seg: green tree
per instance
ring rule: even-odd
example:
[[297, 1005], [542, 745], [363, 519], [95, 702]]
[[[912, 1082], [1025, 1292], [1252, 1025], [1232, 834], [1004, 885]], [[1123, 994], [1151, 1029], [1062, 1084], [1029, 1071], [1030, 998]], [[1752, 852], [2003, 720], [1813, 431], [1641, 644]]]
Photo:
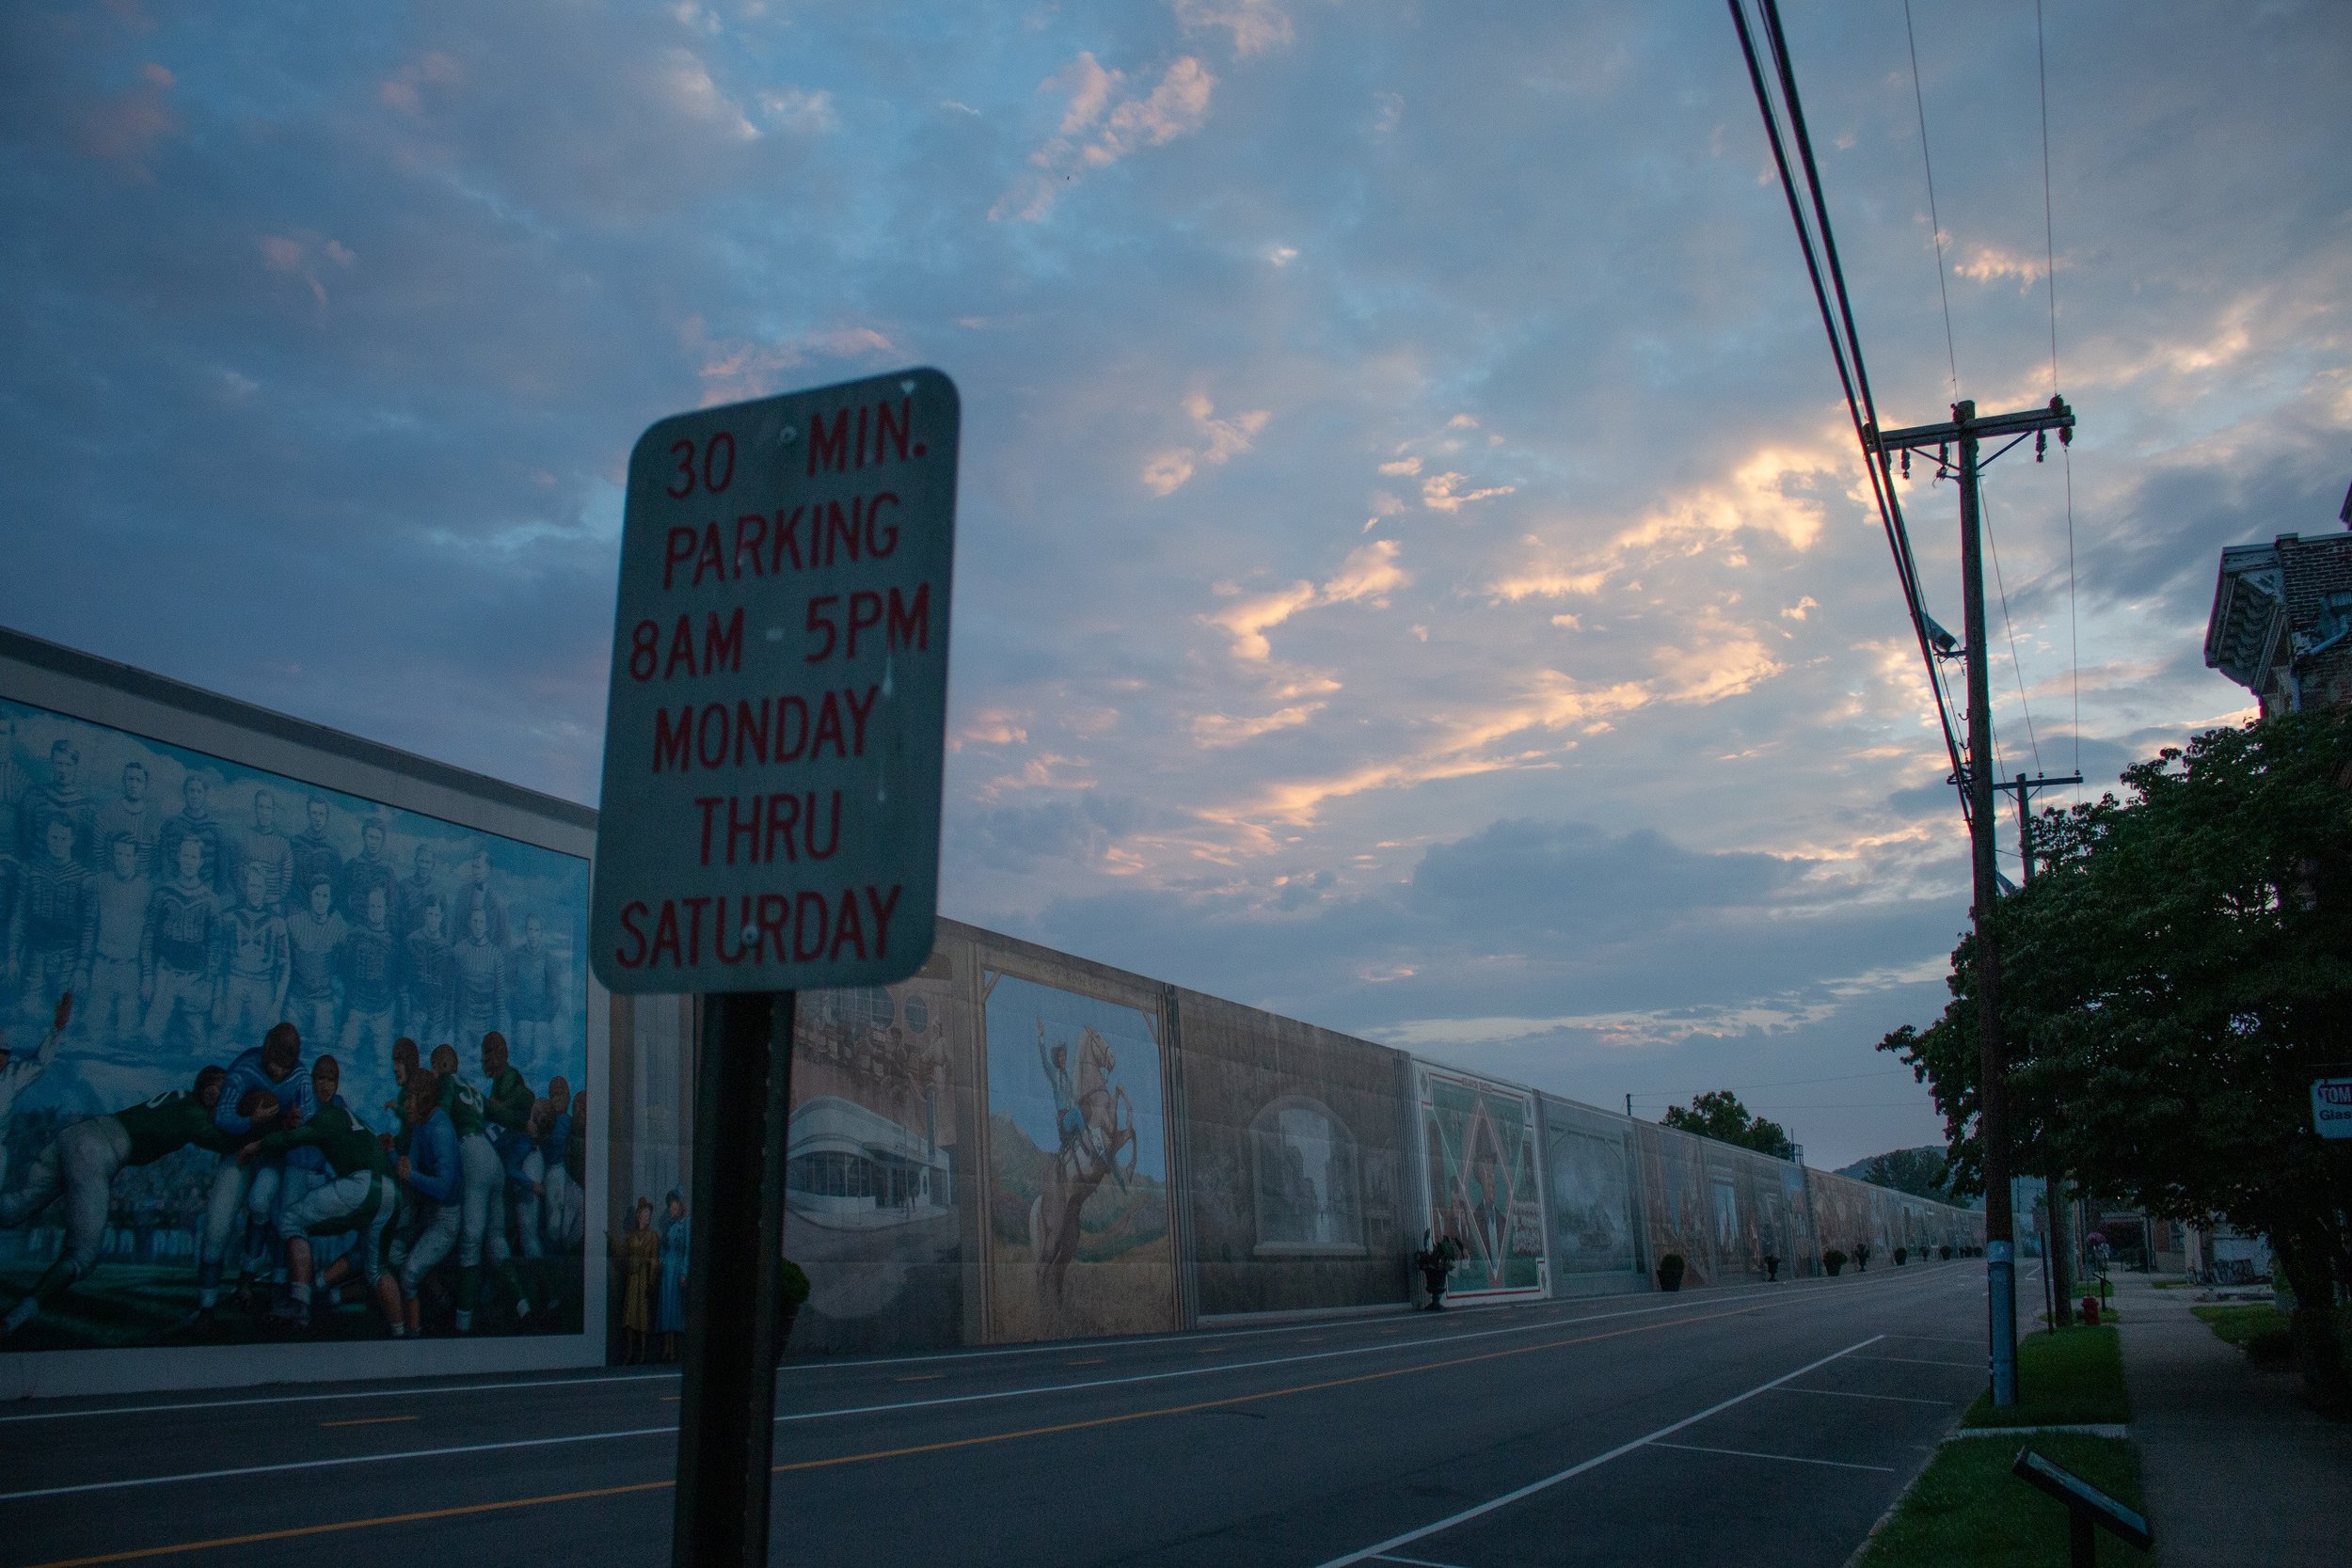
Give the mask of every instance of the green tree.
[[1793, 1145], [1778, 1123], [1753, 1116], [1731, 1091], [1711, 1091], [1694, 1097], [1689, 1107], [1670, 1107], [1661, 1117], [1663, 1125], [1753, 1149], [1788, 1161], [1796, 1157]]
[[[2269, 1237], [2298, 1299], [2292, 1333], [2310, 1395], [2342, 1409], [2352, 1400], [2331, 1319], [2340, 1287], [2352, 1281], [2352, 1146], [2318, 1139], [2311, 1125], [2310, 1085], [2322, 1069], [2352, 1058], [2352, 712], [2281, 715], [2249, 727], [2212, 731], [2125, 771], [2126, 795], [2042, 816], [2036, 832], [2040, 874], [1996, 911], [2013, 1144], [2024, 1169], [2063, 1173], [2169, 1217], [2201, 1221], [2216, 1216]], [[1908, 1059], [1945, 1116], [1957, 1187], [1980, 1191], [1975, 942], [1966, 938], [1952, 954], [1951, 1003], [1928, 1029], [1899, 1028], [1880, 1047]]]
[[1948, 1162], [1945, 1152], [1932, 1148], [1902, 1148], [1869, 1157], [1850, 1170], [1861, 1180], [1912, 1195], [1947, 1202], [1954, 1196], [1946, 1184]]

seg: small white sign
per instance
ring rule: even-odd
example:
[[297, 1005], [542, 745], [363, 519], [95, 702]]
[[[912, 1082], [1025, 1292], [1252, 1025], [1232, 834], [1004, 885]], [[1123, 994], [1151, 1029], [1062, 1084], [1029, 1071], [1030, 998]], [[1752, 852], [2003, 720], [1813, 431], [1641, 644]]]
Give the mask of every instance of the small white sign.
[[613, 993], [699, 993], [879, 986], [915, 973], [930, 951], [935, 922], [946, 706], [947, 631], [960, 420], [958, 391], [942, 372], [921, 369], [664, 419], [633, 450], [628, 475], [589, 939], [595, 974]]
[[2314, 1081], [2312, 1087], [2312, 1100], [2314, 1129], [2320, 1137], [2331, 1139], [2352, 1139], [2352, 1077], [2333, 1077]]

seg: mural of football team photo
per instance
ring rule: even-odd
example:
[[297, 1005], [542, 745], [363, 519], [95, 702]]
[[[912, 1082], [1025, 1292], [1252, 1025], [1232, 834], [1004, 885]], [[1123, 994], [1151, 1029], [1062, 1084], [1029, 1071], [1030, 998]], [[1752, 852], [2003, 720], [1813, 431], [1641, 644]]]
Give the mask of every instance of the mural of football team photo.
[[579, 1333], [582, 1312], [587, 1043], [581, 964], [589, 868], [586, 860], [325, 788], [24, 703], [0, 698], [0, 1353], [456, 1334]]
[[1167, 1330], [1176, 1325], [1175, 1261], [1170, 1235], [1162, 1052], [1157, 1013], [998, 972], [984, 975], [989, 1148], [992, 1338], [1004, 1341]]

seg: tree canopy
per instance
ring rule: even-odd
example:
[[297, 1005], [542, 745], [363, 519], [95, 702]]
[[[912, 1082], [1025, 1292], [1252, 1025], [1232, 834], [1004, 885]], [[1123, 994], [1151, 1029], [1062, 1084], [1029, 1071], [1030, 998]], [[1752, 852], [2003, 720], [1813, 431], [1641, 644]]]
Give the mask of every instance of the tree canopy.
[[[2327, 1308], [2340, 1281], [2352, 1281], [2352, 1146], [2321, 1141], [2311, 1127], [2310, 1084], [2325, 1068], [2352, 1059], [2352, 712], [2280, 715], [2253, 725], [2211, 731], [2123, 773], [2126, 795], [2042, 815], [2036, 825], [2037, 875], [1996, 911], [2013, 1163], [2019, 1174], [2064, 1174], [2170, 1218], [2227, 1221], [2269, 1236], [2301, 1299]], [[1966, 937], [1952, 954], [1949, 1006], [1927, 1029], [1899, 1028], [1882, 1041], [1929, 1084], [1946, 1120], [1957, 1189], [1981, 1190], [1975, 942]], [[2347, 1391], [2318, 1326], [2296, 1328], [2315, 1390], [2334, 1401]]]
[[1945, 1202], [1952, 1201], [1953, 1195], [1946, 1183], [1949, 1162], [1943, 1150], [1931, 1147], [1898, 1149], [1869, 1157], [1844, 1170], [1863, 1180], [1915, 1196]]
[[1795, 1158], [1794, 1147], [1782, 1127], [1774, 1121], [1754, 1117], [1731, 1091], [1711, 1091], [1695, 1096], [1688, 1108], [1669, 1107], [1661, 1118], [1663, 1125], [1746, 1148], [1787, 1161]]

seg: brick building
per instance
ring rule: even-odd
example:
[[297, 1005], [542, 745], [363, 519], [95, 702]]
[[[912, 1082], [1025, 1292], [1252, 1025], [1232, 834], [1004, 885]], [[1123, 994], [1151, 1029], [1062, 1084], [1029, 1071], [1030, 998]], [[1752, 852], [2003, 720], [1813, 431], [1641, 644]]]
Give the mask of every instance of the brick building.
[[2352, 706], [2352, 491], [2339, 513], [2348, 531], [2313, 535], [2280, 534], [2266, 544], [2229, 546], [2223, 550], [2204, 648], [2205, 663], [2257, 694], [2264, 716], [2308, 707]]

